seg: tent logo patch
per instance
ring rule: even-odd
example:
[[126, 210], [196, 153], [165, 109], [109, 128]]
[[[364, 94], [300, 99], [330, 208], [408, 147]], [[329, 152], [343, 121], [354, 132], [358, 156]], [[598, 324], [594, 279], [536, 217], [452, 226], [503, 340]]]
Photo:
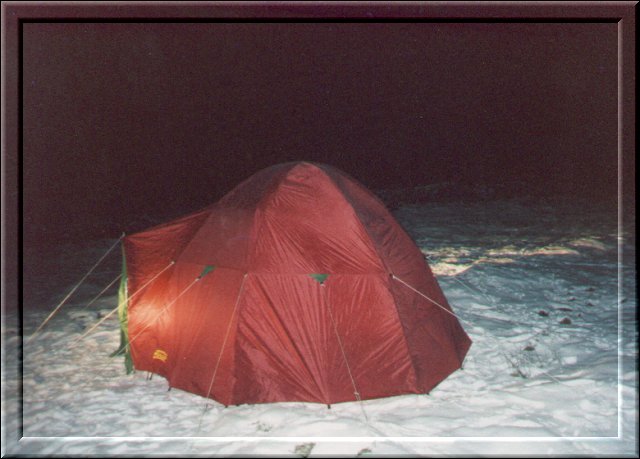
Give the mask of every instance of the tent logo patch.
[[153, 359], [162, 360], [160, 361], [165, 362], [167, 360], [168, 354], [164, 351], [160, 349], [156, 349], [153, 354]]

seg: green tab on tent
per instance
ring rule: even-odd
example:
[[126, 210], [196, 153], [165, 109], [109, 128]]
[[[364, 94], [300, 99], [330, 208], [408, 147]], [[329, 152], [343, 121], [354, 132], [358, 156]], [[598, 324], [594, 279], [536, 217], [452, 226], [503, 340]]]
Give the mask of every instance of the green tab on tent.
[[215, 266], [213, 265], [206, 265], [202, 272], [199, 276], [200, 279], [215, 269]]
[[328, 278], [329, 274], [315, 273], [313, 273], [308, 275], [321, 284], [323, 284], [326, 279]]
[[134, 367], [129, 347], [128, 324], [128, 289], [127, 266], [124, 245], [122, 247], [122, 274], [120, 286], [118, 292], [118, 313], [120, 325], [120, 347], [109, 356], [114, 357], [120, 355], [124, 355], [125, 359], [125, 365], [126, 373], [129, 374], [134, 371]]

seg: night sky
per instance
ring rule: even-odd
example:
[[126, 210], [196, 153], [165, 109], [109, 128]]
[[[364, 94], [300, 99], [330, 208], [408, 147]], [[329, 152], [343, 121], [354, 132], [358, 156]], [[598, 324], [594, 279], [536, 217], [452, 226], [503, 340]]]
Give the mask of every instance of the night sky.
[[135, 229], [137, 215], [184, 215], [216, 201], [240, 181], [268, 165], [295, 160], [319, 161], [340, 168], [372, 190], [447, 182], [474, 186], [499, 184], [506, 193], [617, 199], [617, 24], [610, 23], [288, 22], [221, 23], [23, 23], [22, 54], [23, 139], [22, 164], [23, 231], [27, 244], [50, 240], [57, 233], [90, 233], [102, 226], [106, 237], [116, 237], [124, 230]]

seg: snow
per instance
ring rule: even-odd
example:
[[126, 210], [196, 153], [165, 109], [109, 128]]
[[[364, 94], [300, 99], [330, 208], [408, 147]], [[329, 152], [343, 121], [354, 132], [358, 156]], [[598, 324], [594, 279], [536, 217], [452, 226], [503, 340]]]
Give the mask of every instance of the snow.
[[[393, 212], [421, 248], [473, 344], [462, 369], [454, 373], [428, 395], [409, 395], [333, 405], [298, 403], [225, 406], [176, 389], [168, 391], [166, 381], [158, 375], [149, 380], [144, 372], [126, 376], [121, 358], [109, 358], [120, 342], [115, 314], [77, 344], [76, 339], [117, 305], [116, 285], [87, 308], [87, 304], [120, 272], [118, 249], [102, 263], [34, 340], [24, 345], [22, 374], [15, 363], [22, 338], [15, 314], [5, 311], [2, 333], [3, 341], [3, 454], [42, 455], [241, 455], [342, 456], [394, 455], [612, 455], [637, 457], [637, 336], [634, 222], [626, 222], [619, 234], [617, 209], [564, 202], [550, 203], [498, 200], [473, 203], [425, 203], [401, 206]], [[64, 244], [45, 254], [25, 247], [23, 335], [25, 341], [63, 297], [116, 239]]]

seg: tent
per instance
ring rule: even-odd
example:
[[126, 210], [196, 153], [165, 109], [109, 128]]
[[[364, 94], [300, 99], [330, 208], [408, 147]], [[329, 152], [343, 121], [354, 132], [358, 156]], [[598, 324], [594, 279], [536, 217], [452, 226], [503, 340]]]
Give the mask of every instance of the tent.
[[448, 303], [420, 250], [387, 210], [381, 201], [354, 179], [331, 166], [307, 162], [292, 162], [269, 167], [248, 178], [216, 203], [190, 215], [124, 238], [120, 318], [129, 367], [163, 376], [170, 386], [217, 400], [224, 404], [303, 401], [329, 404], [412, 393], [427, 393], [461, 365], [471, 343]]

